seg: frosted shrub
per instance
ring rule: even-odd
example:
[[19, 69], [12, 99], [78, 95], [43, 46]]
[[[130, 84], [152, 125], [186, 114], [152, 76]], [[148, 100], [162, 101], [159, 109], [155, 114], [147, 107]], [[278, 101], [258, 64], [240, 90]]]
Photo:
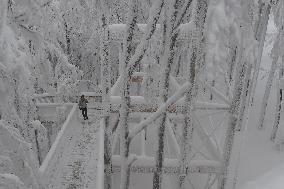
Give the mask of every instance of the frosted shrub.
[[32, 144], [25, 142], [24, 138], [20, 135], [19, 131], [9, 124], [3, 121], [0, 121], [0, 164], [1, 168], [0, 179], [0, 186], [6, 189], [12, 188], [10, 189], [22, 188], [20, 189], [29, 188], [33, 188], [42, 189], [38, 175], [38, 166], [33, 162], [36, 162], [34, 154], [32, 150]]

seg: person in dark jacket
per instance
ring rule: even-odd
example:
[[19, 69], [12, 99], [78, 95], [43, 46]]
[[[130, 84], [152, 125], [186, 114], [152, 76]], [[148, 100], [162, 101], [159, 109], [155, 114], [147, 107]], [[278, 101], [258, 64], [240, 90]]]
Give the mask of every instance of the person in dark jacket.
[[88, 119], [87, 112], [87, 103], [88, 103], [87, 99], [84, 98], [84, 95], [82, 95], [79, 101], [79, 108], [82, 112], [82, 113], [84, 120], [87, 120]]

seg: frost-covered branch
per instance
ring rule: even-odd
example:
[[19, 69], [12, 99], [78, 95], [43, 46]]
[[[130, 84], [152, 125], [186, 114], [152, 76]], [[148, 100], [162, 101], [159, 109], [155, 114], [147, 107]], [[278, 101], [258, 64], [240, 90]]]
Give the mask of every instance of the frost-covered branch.
[[[148, 47], [149, 42], [152, 38], [156, 29], [156, 26], [160, 17], [160, 14], [162, 9], [164, 5], [164, 0], [157, 0], [152, 6], [150, 11], [149, 22], [148, 22], [146, 27], [146, 31], [143, 36], [140, 43], [139, 44], [136, 49], [134, 54], [129, 61], [129, 63], [126, 69], [126, 72], [129, 72], [131, 76], [132, 75], [136, 66], [137, 66], [144, 56]], [[111, 93], [112, 94], [114, 94], [119, 85], [121, 85], [122, 81], [122, 76], [121, 74], [112, 88]]]
[[190, 84], [190, 87], [185, 96], [185, 104], [183, 112], [184, 112], [184, 123], [182, 129], [182, 138], [180, 164], [180, 168], [181, 172], [179, 176], [179, 188], [182, 189], [186, 188], [185, 184], [186, 170], [188, 166], [188, 158], [191, 152], [191, 146], [193, 135], [193, 103], [196, 95], [195, 88], [197, 84], [197, 80], [200, 69], [204, 65], [202, 57], [204, 57], [205, 53], [204, 49], [205, 45], [205, 36], [206, 31], [204, 30], [206, 21], [207, 12], [209, 5], [209, 0], [199, 0], [196, 5], [196, 9], [194, 15], [193, 21], [195, 29], [193, 33], [191, 44], [191, 48], [192, 50], [188, 67], [189, 72], [187, 76], [187, 80]]
[[262, 14], [260, 18], [259, 18], [257, 30], [256, 32], [257, 40], [259, 40], [258, 51], [257, 57], [255, 60], [255, 65], [253, 74], [252, 85], [252, 90], [251, 88], [252, 96], [251, 103], [253, 103], [254, 99], [255, 91], [258, 78], [259, 74], [261, 61], [262, 57], [265, 39], [268, 23], [271, 7], [270, 5], [262, 5], [265, 6], [261, 8], [262, 10]]
[[[277, 54], [274, 54], [273, 59], [269, 73], [269, 74], [266, 85], [265, 90], [265, 91], [262, 102], [261, 106], [261, 110], [258, 127], [260, 129], [264, 127], [264, 121], [266, 113], [267, 106], [270, 93], [274, 78], [275, 73], [277, 68], [279, 56], [279, 54], [278, 52], [274, 52]], [[279, 44], [280, 42], [278, 41], [283, 39], [280, 39], [280, 36], [281, 34], [279, 30], [279, 36], [273, 49], [276, 51], [278, 51], [279, 50], [275, 48], [280, 48], [277, 46], [281, 44]]]
[[281, 116], [281, 112], [283, 107], [282, 108], [283, 94], [283, 87], [284, 65], [284, 57], [282, 57], [282, 62], [280, 68], [278, 72], [278, 78], [276, 90], [277, 103], [276, 104], [276, 113], [275, 115], [273, 127], [270, 138], [274, 142], [277, 135], [277, 133], [279, 126]]
[[190, 8], [191, 5], [193, 0], [186, 0], [183, 5], [183, 6], [180, 11], [179, 11], [177, 16], [175, 26], [174, 24], [174, 29], [177, 29], [182, 22], [183, 19], [187, 13], [189, 8]]

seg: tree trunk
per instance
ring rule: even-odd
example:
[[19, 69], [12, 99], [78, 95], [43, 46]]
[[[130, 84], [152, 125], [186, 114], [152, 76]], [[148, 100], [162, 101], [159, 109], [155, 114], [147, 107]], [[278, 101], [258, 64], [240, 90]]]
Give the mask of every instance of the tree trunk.
[[[173, 2], [173, 7], [170, 7], [170, 18], [166, 20], [166, 15], [163, 25], [163, 56], [164, 72], [161, 79], [161, 86], [160, 91], [162, 91], [160, 95], [160, 105], [166, 102], [169, 96], [169, 85], [171, 69], [174, 61], [175, 49], [176, 44], [178, 35], [178, 31], [176, 30], [181, 22], [180, 21], [184, 16], [183, 12], [179, 12], [181, 8], [186, 7], [181, 11], [186, 11], [190, 5], [192, 1], [181, 2], [177, 1]], [[160, 189], [162, 182], [162, 172], [164, 157], [164, 144], [165, 140], [164, 139], [165, 133], [166, 119], [167, 113], [163, 112], [160, 117], [158, 121], [159, 128], [158, 129], [158, 148], [156, 152], [155, 168], [153, 178], [153, 189]], [[181, 13], [182, 17], [179, 17], [178, 13]]]
[[[173, 62], [174, 56], [174, 48], [176, 41], [176, 39], [177, 35], [173, 37], [173, 24], [174, 20], [172, 20], [172, 18], [174, 19], [177, 17], [174, 15], [175, 9], [171, 14], [171, 20], [173, 22], [168, 21], [168, 18], [164, 18], [163, 27], [163, 60], [164, 68], [163, 72], [164, 72], [161, 79], [160, 91], [162, 91], [160, 95], [160, 104], [164, 103], [167, 101], [169, 93], [169, 85], [171, 66]], [[163, 112], [158, 120], [158, 148], [156, 152], [155, 167], [153, 178], [153, 189], [159, 189], [161, 188], [162, 180], [162, 170], [164, 158], [164, 142], [166, 118], [166, 112]], [[175, 6], [177, 5], [177, 1], [175, 1]]]
[[[191, 150], [191, 145], [193, 134], [193, 102], [196, 92], [195, 93], [196, 85], [197, 75], [201, 68], [202, 63], [203, 59], [201, 58], [205, 56], [204, 48], [205, 42], [205, 38], [204, 31], [209, 0], [197, 0], [196, 11], [194, 21], [196, 32], [192, 40], [192, 49], [189, 67], [189, 71], [188, 80], [191, 85], [190, 86], [189, 90], [186, 94], [185, 101], [185, 106], [184, 115], [185, 115], [183, 127], [182, 138], [181, 155], [180, 162], [181, 162], [180, 166], [179, 185], [180, 189], [184, 189], [186, 188], [184, 180], [187, 175], [188, 161], [188, 156]], [[199, 65], [199, 67], [196, 66]]]
[[260, 67], [262, 56], [264, 45], [267, 28], [269, 17], [271, 7], [270, 5], [266, 5], [263, 11], [262, 10], [263, 14], [260, 20], [259, 21], [259, 26], [257, 27], [256, 36], [260, 36], [256, 39], [259, 40], [258, 51], [258, 55], [255, 61], [256, 68], [255, 66], [253, 76], [252, 83], [252, 91], [251, 89], [252, 94], [251, 103], [255, 102], [254, 101], [254, 95], [258, 78]]
[[279, 126], [279, 124], [281, 113], [281, 104], [283, 99], [283, 95], [282, 82], [280, 85], [279, 82], [283, 79], [284, 73], [284, 64], [283, 59], [282, 57], [282, 62], [281, 69], [279, 71], [279, 75], [277, 87], [277, 98], [276, 111], [274, 123], [270, 139], [273, 141], [275, 141], [275, 140]]
[[66, 20], [65, 21], [64, 17], [63, 15], [64, 25], [65, 34], [66, 44], [66, 53], [68, 57], [69, 62], [70, 61], [71, 51], [71, 43], [70, 34], [71, 32], [69, 28], [68, 27]]
[[41, 151], [39, 146], [38, 137], [38, 130], [36, 129], [34, 130], [35, 140], [37, 150], [37, 154], [36, 152], [38, 160], [40, 166], [42, 162], [41, 157]]
[[252, 65], [250, 64], [247, 69], [246, 71], [246, 75], [245, 75], [243, 91], [241, 99], [240, 112], [238, 117], [237, 130], [238, 131], [240, 131], [242, 128], [243, 119], [245, 111], [246, 108], [248, 104], [248, 100], [250, 99], [250, 95], [249, 94], [251, 89], [250, 84], [251, 86], [251, 77]]
[[224, 175], [220, 177], [218, 183], [218, 187], [219, 189], [223, 189], [227, 188], [229, 176], [231, 176], [230, 173], [231, 156], [232, 156], [233, 148], [238, 120], [239, 111], [240, 107], [241, 101], [246, 99], [241, 99], [242, 97], [243, 90], [245, 86], [244, 87], [245, 81], [244, 83], [245, 78], [245, 74], [247, 69], [247, 64], [245, 61], [240, 67], [239, 71], [237, 73], [237, 79], [235, 84], [232, 102], [230, 109], [229, 116], [228, 128], [227, 128], [225, 140], [223, 154], [224, 152], [223, 158], [224, 156], [224, 165], [225, 169], [224, 171]]
[[[236, 62], [237, 50], [237, 46], [235, 44], [231, 44], [231, 46], [229, 48], [229, 60], [228, 58], [229, 64], [228, 74], [229, 78], [229, 82], [231, 85], [231, 81], [232, 82], [235, 69]], [[231, 43], [233, 43], [232, 41]]]
[[264, 96], [262, 101], [261, 110], [259, 121], [259, 126], [258, 124], [259, 129], [262, 129], [264, 126], [264, 122], [266, 111], [267, 106], [271, 89], [273, 82], [274, 76], [277, 68], [277, 64], [279, 57], [280, 56], [274, 56], [273, 59], [270, 70], [266, 85]]
[[111, 89], [110, 79], [109, 54], [109, 36], [108, 23], [108, 19], [104, 13], [102, 15], [102, 22], [101, 45], [100, 49], [101, 65], [101, 76], [102, 94], [103, 114], [103, 118], [102, 116], [104, 127], [105, 127], [104, 138], [104, 189], [111, 189], [111, 185], [112, 181], [111, 177], [112, 171], [112, 160], [111, 162], [112, 156], [111, 149], [110, 133], [111, 131], [109, 121], [110, 123], [110, 87]]
[[122, 81], [123, 91], [121, 95], [121, 99], [120, 120], [120, 153], [122, 165], [121, 163], [121, 178], [120, 189], [128, 189], [129, 187], [130, 169], [130, 165], [128, 164], [129, 150], [129, 146], [130, 142], [129, 137], [129, 128], [128, 128], [130, 100], [130, 90], [129, 92], [130, 84], [130, 73], [127, 69], [130, 58], [133, 45], [134, 29], [137, 22], [138, 11], [137, 2], [136, 0], [132, 0], [130, 3], [127, 24], [126, 33], [123, 46], [123, 50], [122, 65], [123, 63]]

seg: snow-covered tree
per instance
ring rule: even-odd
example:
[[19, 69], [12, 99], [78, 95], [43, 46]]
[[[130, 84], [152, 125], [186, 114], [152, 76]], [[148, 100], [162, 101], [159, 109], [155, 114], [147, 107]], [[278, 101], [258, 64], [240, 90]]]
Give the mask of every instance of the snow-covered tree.
[[284, 37], [283, 29], [284, 25], [283, 20], [283, 13], [284, 5], [283, 1], [279, 1], [278, 4], [273, 4], [275, 8], [274, 13], [274, 18], [275, 24], [277, 28], [278, 33], [271, 52], [271, 56], [273, 60], [272, 62], [267, 81], [264, 96], [262, 102], [260, 117], [259, 122], [259, 128], [263, 128], [264, 121], [268, 102], [269, 97], [273, 82], [274, 77], [278, 66], [278, 62], [279, 58], [283, 56], [283, 50], [282, 52], [283, 42], [283, 35]]

